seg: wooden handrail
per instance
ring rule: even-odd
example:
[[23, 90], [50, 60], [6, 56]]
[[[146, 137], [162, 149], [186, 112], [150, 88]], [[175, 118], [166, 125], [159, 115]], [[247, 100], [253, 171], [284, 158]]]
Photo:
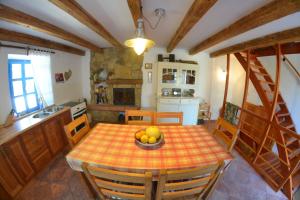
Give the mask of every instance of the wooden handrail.
[[290, 66], [295, 73], [299, 79], [300, 81], [300, 73], [298, 71], [288, 58], [284, 55], [282, 55], [283, 57], [283, 61], [285, 61], [289, 64], [287, 65]]

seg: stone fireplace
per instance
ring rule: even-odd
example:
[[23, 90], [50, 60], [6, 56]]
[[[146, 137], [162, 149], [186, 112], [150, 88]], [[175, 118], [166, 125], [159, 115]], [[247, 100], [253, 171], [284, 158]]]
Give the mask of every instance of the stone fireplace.
[[[110, 105], [124, 105], [141, 106], [141, 97], [142, 75], [142, 71], [141, 69], [143, 61], [143, 56], [137, 56], [134, 51], [130, 48], [107, 48], [100, 52], [92, 52], [91, 57], [91, 103], [93, 104], [97, 103], [97, 96], [96, 87], [100, 84], [104, 83], [105, 87], [106, 103]], [[119, 114], [121, 113], [109, 111], [93, 111], [92, 113], [94, 121], [109, 122], [118, 122]], [[106, 81], [101, 80], [97, 80], [98, 74], [102, 70], [106, 70], [109, 75]]]

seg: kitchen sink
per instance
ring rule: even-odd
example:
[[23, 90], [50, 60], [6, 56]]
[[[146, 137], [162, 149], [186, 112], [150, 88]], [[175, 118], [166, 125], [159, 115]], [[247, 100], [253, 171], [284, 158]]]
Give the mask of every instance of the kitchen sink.
[[32, 117], [35, 118], [44, 118], [50, 116], [50, 115], [63, 109], [65, 107], [61, 106], [54, 106], [47, 108], [43, 109], [43, 111], [39, 112], [38, 113], [33, 115]]
[[33, 118], [44, 118], [52, 114], [51, 112], [42, 112], [38, 113], [34, 115], [33, 114]]

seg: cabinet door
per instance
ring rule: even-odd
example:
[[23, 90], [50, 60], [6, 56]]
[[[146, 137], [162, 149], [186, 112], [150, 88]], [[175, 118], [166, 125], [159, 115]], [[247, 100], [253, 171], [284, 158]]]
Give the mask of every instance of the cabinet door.
[[[158, 103], [157, 107], [157, 111], [160, 112], [179, 112], [179, 104], [162, 103], [161, 103]], [[176, 123], [178, 121], [175, 119], [159, 119], [159, 122], [168, 123], [172, 123], [172, 122]]]
[[51, 153], [54, 155], [61, 151], [64, 145], [64, 141], [62, 135], [62, 129], [61, 124], [59, 119], [58, 119], [55, 118], [48, 121], [43, 125], [43, 129], [49, 145]]
[[40, 126], [36, 126], [38, 127], [35, 127], [22, 134], [22, 138], [24, 142], [24, 145], [28, 154], [31, 159], [34, 159], [43, 152], [47, 149], [47, 145], [43, 134], [42, 128]]
[[[6, 161], [2, 153], [0, 151], [0, 180], [1, 188], [2, 188], [6, 191], [0, 193], [1, 194], [5, 195], [5, 197], [0, 196], [2, 197], [0, 199], [9, 199], [14, 197], [21, 191], [22, 187], [22, 185], [15, 176], [14, 172], [12, 170], [9, 165]], [[9, 196], [9, 197], [6, 196], [6, 192]]]
[[29, 130], [25, 133], [23, 133], [22, 138], [23, 139], [25, 148], [33, 164], [34, 168], [36, 171], [40, 171], [43, 167], [51, 161], [51, 155], [49, 151], [47, 143], [43, 133], [42, 128], [40, 125]]
[[199, 104], [189, 103], [191, 104], [181, 104], [179, 109], [182, 113], [183, 111], [183, 125], [195, 125], [197, 124], [197, 120], [198, 114]]
[[20, 138], [18, 137], [17, 137], [4, 145], [3, 147], [8, 161], [12, 168], [16, 169], [16, 171], [24, 183], [28, 182], [34, 174], [34, 171], [32, 167], [28, 158], [24, 152], [24, 150], [21, 144]]

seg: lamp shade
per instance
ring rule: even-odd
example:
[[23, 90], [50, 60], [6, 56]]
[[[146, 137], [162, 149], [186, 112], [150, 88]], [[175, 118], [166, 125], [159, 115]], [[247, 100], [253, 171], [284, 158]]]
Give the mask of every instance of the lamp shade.
[[125, 41], [125, 45], [128, 47], [129, 47], [133, 48], [137, 55], [141, 55], [145, 50], [146, 48], [150, 48], [154, 46], [155, 45], [154, 41], [140, 37], [135, 37], [137, 38], [130, 39]]

